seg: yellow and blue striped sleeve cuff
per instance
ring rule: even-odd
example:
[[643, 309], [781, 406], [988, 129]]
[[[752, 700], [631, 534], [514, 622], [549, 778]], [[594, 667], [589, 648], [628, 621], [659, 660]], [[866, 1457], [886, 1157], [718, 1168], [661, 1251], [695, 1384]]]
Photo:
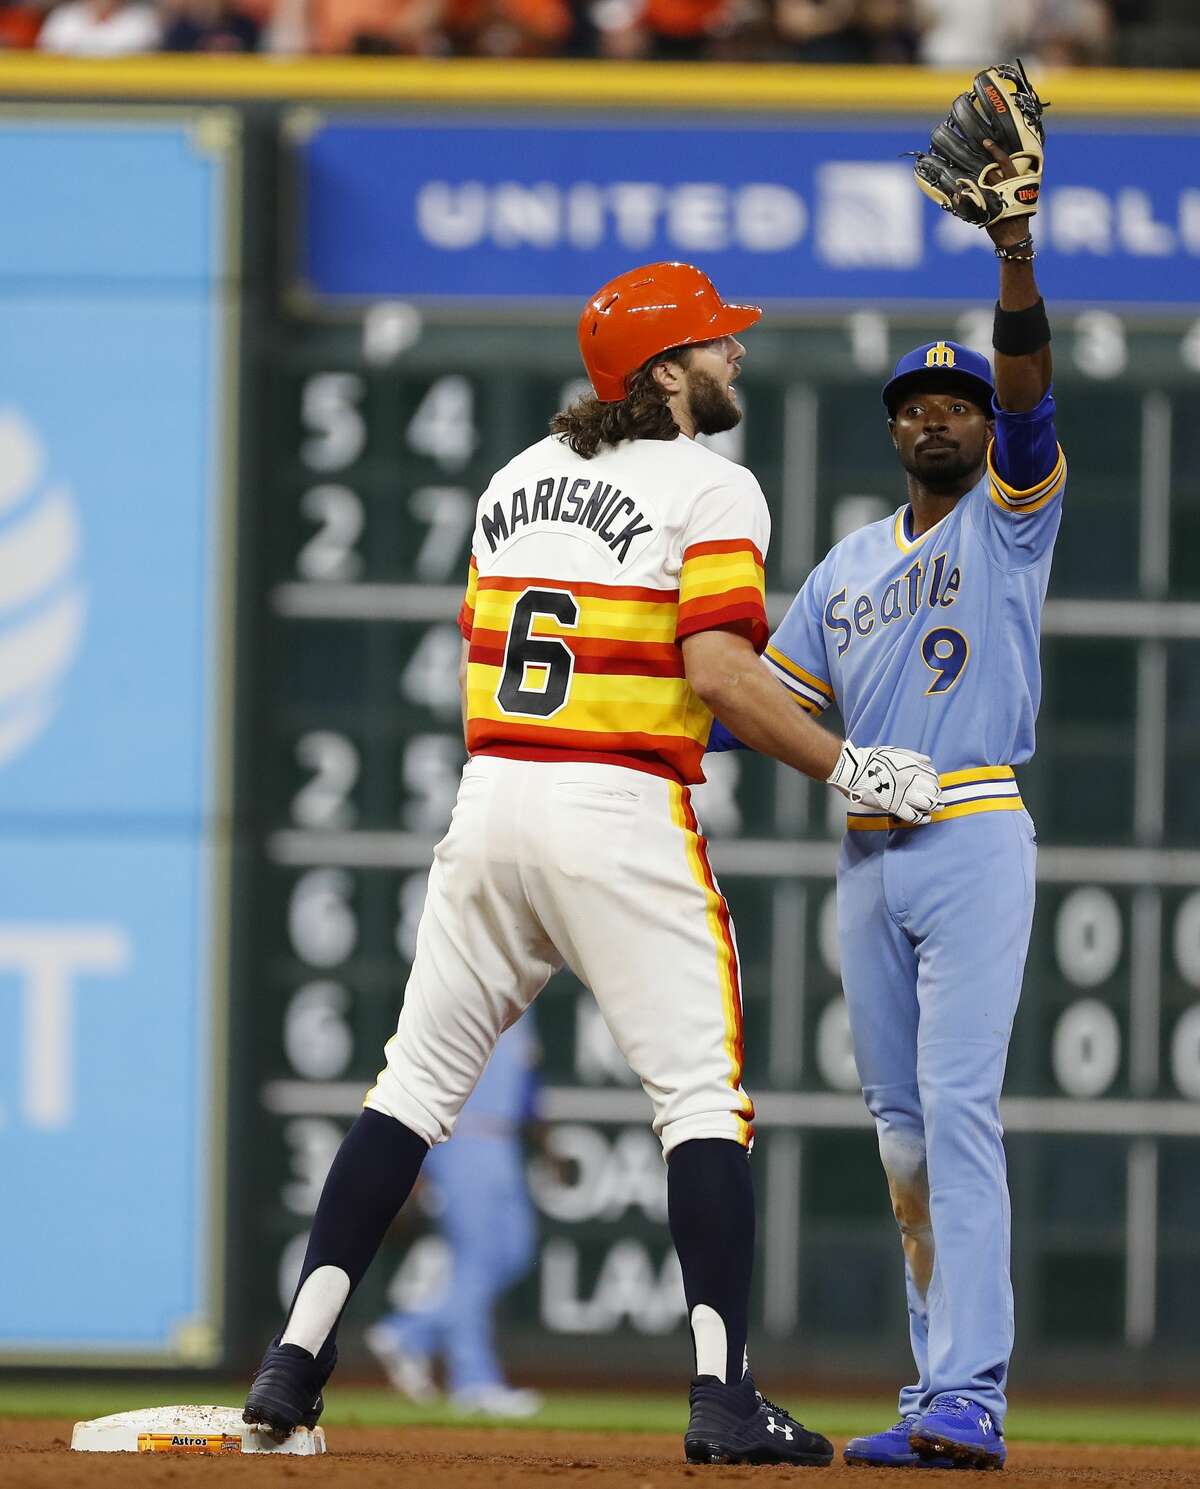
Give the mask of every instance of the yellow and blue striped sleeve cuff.
[[834, 701], [833, 689], [827, 681], [802, 667], [772, 644], [768, 644], [763, 657], [764, 662], [773, 676], [792, 693], [801, 706], [814, 715], [819, 714]]

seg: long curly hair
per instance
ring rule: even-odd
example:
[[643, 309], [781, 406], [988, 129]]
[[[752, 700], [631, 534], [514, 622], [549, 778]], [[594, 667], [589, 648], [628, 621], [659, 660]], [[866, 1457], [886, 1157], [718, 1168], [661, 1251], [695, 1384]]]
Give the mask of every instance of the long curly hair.
[[556, 413], [550, 422], [551, 432], [565, 440], [573, 451], [586, 460], [595, 456], [602, 446], [612, 446], [629, 439], [674, 440], [681, 433], [668, 406], [667, 394], [653, 376], [653, 367], [666, 360], [685, 361], [689, 348], [672, 348], [656, 356], [630, 377], [626, 397], [619, 402], [603, 402], [590, 393], [580, 396], [564, 410]]

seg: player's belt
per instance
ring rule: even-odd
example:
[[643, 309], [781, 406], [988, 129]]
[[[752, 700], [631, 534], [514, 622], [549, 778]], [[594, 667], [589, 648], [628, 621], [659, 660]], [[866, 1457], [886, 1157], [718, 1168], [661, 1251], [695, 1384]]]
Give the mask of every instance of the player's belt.
[[[930, 820], [934, 823], [986, 812], [1023, 810], [1023, 804], [1012, 767], [992, 765], [970, 768], [942, 774], [939, 779], [942, 790], [942, 803]], [[911, 826], [883, 812], [858, 806], [847, 814], [847, 829], [851, 831], [881, 831]]]

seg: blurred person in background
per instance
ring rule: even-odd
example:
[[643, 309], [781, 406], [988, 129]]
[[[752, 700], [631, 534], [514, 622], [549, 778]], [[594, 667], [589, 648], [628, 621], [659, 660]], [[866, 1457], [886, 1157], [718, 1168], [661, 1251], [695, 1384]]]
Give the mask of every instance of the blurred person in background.
[[446, 0], [277, 0], [269, 33], [269, 46], [272, 51], [329, 55], [435, 55], [447, 50], [443, 27]]
[[668, 61], [741, 60], [756, 53], [741, 43], [757, 28], [759, 13], [754, 0], [600, 0], [593, 10], [600, 54], [613, 60], [648, 59]]
[[707, 54], [713, 39], [727, 26], [729, 7], [728, 0], [644, 0], [639, 22], [646, 35], [648, 56], [656, 60], [702, 60]]
[[410, 1399], [425, 1403], [436, 1398], [433, 1370], [435, 1359], [444, 1362], [449, 1401], [461, 1410], [499, 1418], [521, 1418], [537, 1413], [542, 1403], [538, 1393], [514, 1388], [506, 1382], [494, 1345], [494, 1314], [501, 1295], [530, 1270], [536, 1252], [536, 1224], [524, 1168], [523, 1133], [537, 1116], [537, 1038], [532, 1009], [502, 1034], [477, 1086], [463, 1109], [452, 1140], [431, 1150], [422, 1172], [438, 1203], [437, 1219], [450, 1251], [450, 1272], [434, 1297], [422, 1308], [390, 1314], [367, 1329], [363, 1340], [382, 1365], [392, 1385]]
[[165, 0], [163, 7], [163, 30], [162, 50], [169, 52], [197, 52], [242, 53], [257, 51], [260, 34], [259, 22], [232, 0]]
[[915, 61], [919, 36], [912, 0], [858, 0], [856, 23], [868, 55], [866, 60], [874, 64], [895, 65], [910, 65]]
[[638, 61], [653, 57], [663, 61], [699, 61], [709, 57], [713, 39], [728, 30], [728, 20], [734, 7], [753, 0], [593, 0], [570, 0], [571, 29], [562, 50], [572, 57], [603, 57], [613, 61]]
[[270, 50], [288, 52], [311, 52], [328, 55], [478, 55], [498, 57], [536, 57], [571, 50], [569, 43], [579, 21], [572, 0], [279, 0], [270, 30]]
[[1115, 17], [1109, 0], [1012, 0], [1010, 24], [1014, 31], [1013, 49], [1019, 51], [1026, 62], [1049, 68], [1105, 65], [1111, 61], [1115, 42]]
[[917, 23], [921, 34], [918, 52], [920, 62], [932, 67], [972, 71], [987, 64], [989, 59], [1007, 54], [1011, 50], [1012, 30], [1009, 21], [1013, 7], [1008, 0], [916, 0]]
[[31, 4], [0, 4], [0, 50], [26, 50], [34, 47], [43, 22], [43, 9]]
[[911, 0], [775, 0], [775, 25], [778, 36], [789, 48], [789, 57], [803, 62], [833, 64], [909, 64], [914, 60], [917, 44], [917, 29]]
[[1000, 55], [1020, 55], [1027, 64], [1043, 67], [1067, 67], [1102, 64], [1110, 59], [1114, 44], [1115, 24], [1111, 0], [915, 0], [920, 28], [919, 60], [929, 66], [972, 70], [986, 64], [988, 58]]
[[457, 55], [500, 57], [535, 57], [581, 53], [577, 38], [586, 16], [585, 8], [573, 6], [569, 0], [448, 0], [445, 28], [449, 51]]
[[781, 39], [790, 43], [792, 56], [797, 60], [812, 63], [847, 63], [855, 60], [851, 34], [855, 0], [775, 0], [775, 24]]
[[135, 0], [71, 0], [49, 14], [38, 36], [37, 45], [43, 51], [74, 56], [124, 56], [158, 51], [161, 38], [161, 25], [155, 6]]
[[608, 60], [631, 60], [644, 56], [648, 43], [647, 35], [640, 27], [641, 7], [640, 0], [597, 0], [589, 12], [595, 29], [595, 54]]

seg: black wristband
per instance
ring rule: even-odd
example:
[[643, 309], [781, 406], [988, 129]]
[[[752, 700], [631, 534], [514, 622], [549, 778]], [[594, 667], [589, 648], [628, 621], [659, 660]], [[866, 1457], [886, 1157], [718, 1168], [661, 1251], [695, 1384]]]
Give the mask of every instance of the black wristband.
[[1036, 253], [1033, 236], [1028, 234], [1023, 238], [1010, 244], [1000, 245], [995, 246], [994, 251], [995, 256], [1003, 261], [1018, 263], [1031, 263], [1036, 257]]
[[1051, 342], [1051, 332], [1043, 299], [1039, 298], [1035, 305], [1016, 311], [1006, 311], [996, 304], [993, 329], [993, 347], [999, 353], [1009, 356], [1032, 355]]

